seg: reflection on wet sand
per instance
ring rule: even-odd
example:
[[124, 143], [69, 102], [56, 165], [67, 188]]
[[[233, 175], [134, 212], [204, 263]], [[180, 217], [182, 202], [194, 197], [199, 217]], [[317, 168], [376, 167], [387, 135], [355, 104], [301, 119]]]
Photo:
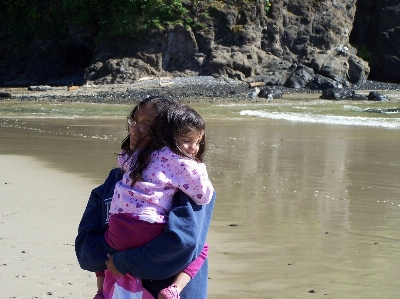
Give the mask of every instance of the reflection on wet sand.
[[395, 228], [399, 223], [398, 215], [400, 202], [398, 181], [400, 165], [395, 150], [400, 144], [400, 132], [377, 129], [338, 126], [299, 124], [272, 121], [256, 122], [246, 122], [208, 125], [208, 135], [213, 143], [208, 155], [208, 166], [218, 186], [217, 205], [210, 235], [212, 252], [216, 252], [215, 257], [211, 256], [211, 294], [218, 298], [228, 294], [234, 298], [246, 297], [255, 298], [307, 298], [310, 290], [336, 298], [358, 298], [362, 296], [370, 298], [384, 294], [386, 298], [396, 298], [399, 293], [393, 280], [400, 272], [394, 265], [399, 235]]

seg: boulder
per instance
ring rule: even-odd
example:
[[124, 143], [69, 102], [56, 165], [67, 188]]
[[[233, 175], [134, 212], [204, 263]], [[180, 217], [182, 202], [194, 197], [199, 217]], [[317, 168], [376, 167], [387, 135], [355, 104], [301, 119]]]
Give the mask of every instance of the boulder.
[[313, 90], [324, 90], [334, 88], [338, 89], [343, 87], [344, 86], [340, 83], [332, 79], [316, 74], [318, 75], [315, 75], [313, 80], [309, 82], [306, 86], [306, 88]]
[[294, 88], [304, 88], [307, 84], [313, 80], [315, 75], [313, 69], [300, 64], [298, 67], [297, 65], [295, 70], [286, 81], [284, 84], [285, 87]]
[[0, 98], [11, 98], [12, 96], [12, 94], [8, 92], [0, 92]]
[[111, 84], [120, 83], [139, 80], [140, 78], [152, 76], [157, 76], [158, 74], [157, 70], [156, 70], [141, 60], [134, 58], [125, 58], [121, 59], [113, 59], [107, 60], [105, 64], [97, 63], [91, 67], [89, 75], [91, 79], [95, 79], [93, 82], [96, 84]]
[[369, 72], [368, 63], [365, 61], [354, 55], [349, 57], [348, 62], [348, 68], [347, 77], [349, 82], [356, 85], [363, 82], [368, 79]]
[[337, 100], [365, 100], [368, 98], [364, 96], [359, 94], [356, 94], [354, 90], [345, 88], [340, 89], [336, 88], [331, 88], [323, 91], [322, 95], [319, 97], [320, 99]]
[[282, 98], [283, 94], [284, 93], [280, 90], [271, 88], [262, 88], [258, 94], [258, 97], [263, 98], [271, 99], [275, 99]]
[[378, 92], [370, 92], [367, 97], [369, 101], [388, 101], [388, 97], [387, 95], [383, 95]]

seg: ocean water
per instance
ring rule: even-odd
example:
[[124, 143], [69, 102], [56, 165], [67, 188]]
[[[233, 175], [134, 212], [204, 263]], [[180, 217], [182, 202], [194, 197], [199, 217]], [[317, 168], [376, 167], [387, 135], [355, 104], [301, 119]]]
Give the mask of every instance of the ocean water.
[[[291, 122], [359, 126], [379, 127], [391, 129], [400, 129], [400, 93], [390, 91], [386, 93], [390, 100], [385, 102], [359, 101], [335, 101], [318, 99], [319, 95], [305, 94], [285, 95], [283, 99], [277, 99], [261, 103], [251, 103], [247, 101], [236, 103], [212, 104], [189, 104], [201, 113], [203, 118], [217, 120], [238, 119], [258, 119], [281, 120]], [[24, 118], [58, 118], [62, 119], [85, 118], [105, 118], [116, 119], [125, 116], [131, 109], [132, 105], [118, 105], [91, 103], [74, 103], [11, 101], [0, 101], [0, 117], [9, 119]], [[8, 126], [4, 122], [0, 126]]]

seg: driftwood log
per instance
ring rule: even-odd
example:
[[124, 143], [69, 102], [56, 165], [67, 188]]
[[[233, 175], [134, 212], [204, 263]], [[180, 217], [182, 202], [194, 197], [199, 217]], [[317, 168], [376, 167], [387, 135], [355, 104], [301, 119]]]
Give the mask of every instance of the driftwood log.
[[0, 98], [11, 98], [11, 93], [7, 92], [0, 92]]

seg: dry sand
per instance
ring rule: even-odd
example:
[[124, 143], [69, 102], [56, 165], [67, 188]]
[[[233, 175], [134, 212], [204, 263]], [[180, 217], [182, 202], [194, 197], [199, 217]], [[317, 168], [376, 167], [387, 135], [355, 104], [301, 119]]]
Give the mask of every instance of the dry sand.
[[46, 164], [29, 157], [12, 155], [0, 155], [0, 191], [1, 201], [0, 224], [0, 275], [1, 283], [0, 298], [92, 298], [94, 292], [87, 285], [92, 285], [94, 290], [95, 279], [91, 273], [80, 270], [74, 252], [74, 241], [79, 221], [87, 200], [77, 200], [77, 198], [87, 199], [91, 189], [96, 186], [93, 182], [75, 175], [65, 173], [46, 166]]

